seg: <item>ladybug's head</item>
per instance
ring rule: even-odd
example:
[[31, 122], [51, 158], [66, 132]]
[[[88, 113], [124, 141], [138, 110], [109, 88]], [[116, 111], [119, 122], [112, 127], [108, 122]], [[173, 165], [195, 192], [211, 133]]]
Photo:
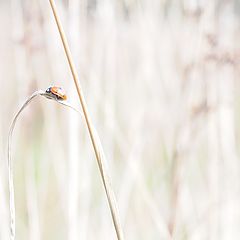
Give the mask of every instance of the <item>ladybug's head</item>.
[[51, 93], [51, 87], [50, 87], [46, 89], [46, 93]]

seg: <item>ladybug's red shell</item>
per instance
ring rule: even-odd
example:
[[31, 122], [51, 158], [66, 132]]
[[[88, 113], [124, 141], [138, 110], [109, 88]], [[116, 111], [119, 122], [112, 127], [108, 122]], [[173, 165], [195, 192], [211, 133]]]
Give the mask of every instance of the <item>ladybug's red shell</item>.
[[66, 100], [67, 98], [67, 97], [64, 91], [61, 87], [51, 86], [53, 87], [49, 87], [46, 91], [46, 93], [52, 94], [53, 95], [59, 100]]

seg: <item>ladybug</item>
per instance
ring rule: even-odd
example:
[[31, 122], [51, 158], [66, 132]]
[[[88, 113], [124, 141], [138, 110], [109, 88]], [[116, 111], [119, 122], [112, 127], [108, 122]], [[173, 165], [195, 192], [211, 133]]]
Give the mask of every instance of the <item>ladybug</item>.
[[53, 86], [48, 88], [47, 87], [46, 93], [52, 96], [53, 97], [54, 97], [58, 100], [66, 100], [67, 98], [67, 97], [64, 91], [61, 87]]

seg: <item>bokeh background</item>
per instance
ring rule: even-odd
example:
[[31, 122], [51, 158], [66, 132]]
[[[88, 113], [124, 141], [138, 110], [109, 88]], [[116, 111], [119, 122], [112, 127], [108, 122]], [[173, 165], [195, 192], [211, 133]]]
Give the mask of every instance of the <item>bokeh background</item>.
[[[81, 80], [90, 113], [103, 144], [113, 187], [115, 192], [126, 239], [133, 240], [187, 239], [196, 240], [240, 239], [240, 163], [239, 159], [240, 129], [240, 0], [61, 0], [56, 1]], [[16, 202], [17, 240], [54, 240], [116, 239], [110, 213], [85, 123], [76, 113], [52, 101], [38, 97], [22, 114], [17, 123], [13, 138], [14, 181]], [[8, 240], [9, 219], [7, 173], [7, 138], [10, 125], [14, 115], [26, 99], [36, 90], [45, 89], [51, 84], [61, 86], [67, 91], [69, 103], [80, 109], [79, 103], [48, 0], [0, 0], [0, 81], [1, 85], [0, 104], [0, 240]]]

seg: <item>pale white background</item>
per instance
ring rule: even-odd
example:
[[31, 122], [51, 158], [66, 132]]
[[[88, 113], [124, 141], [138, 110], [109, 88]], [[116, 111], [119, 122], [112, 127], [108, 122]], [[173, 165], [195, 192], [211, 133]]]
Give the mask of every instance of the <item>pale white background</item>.
[[[130, 240], [190, 239], [231, 240], [240, 238], [240, 171], [239, 152], [240, 88], [239, 84], [240, 42], [239, 28], [240, 4], [238, 0], [198, 0], [66, 0], [56, 1], [77, 67], [91, 116], [102, 140], [126, 238]], [[13, 144], [14, 176], [16, 199], [17, 240], [54, 240], [116, 239], [114, 229], [90, 140], [85, 125], [77, 114], [51, 101], [39, 97], [24, 111], [16, 126]], [[7, 135], [13, 116], [24, 101], [36, 90], [45, 89], [52, 84], [63, 86], [72, 105], [80, 107], [60, 40], [47, 0], [0, 0], [0, 80], [1, 86], [0, 103], [0, 240], [7, 240], [9, 225], [7, 175]]]

